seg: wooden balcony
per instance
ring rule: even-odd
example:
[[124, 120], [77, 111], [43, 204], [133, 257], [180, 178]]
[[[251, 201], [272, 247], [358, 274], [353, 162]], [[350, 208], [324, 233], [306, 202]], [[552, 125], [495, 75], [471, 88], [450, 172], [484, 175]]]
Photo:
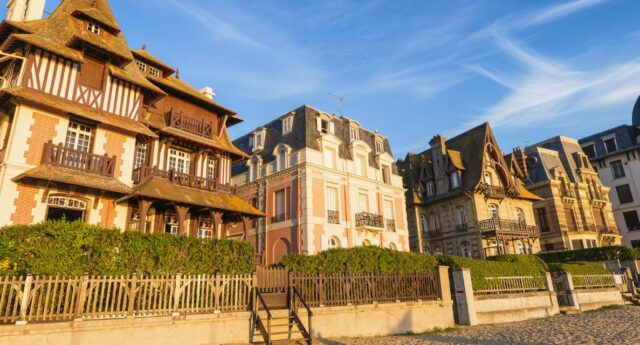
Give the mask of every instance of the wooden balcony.
[[134, 184], [138, 184], [151, 177], [156, 177], [165, 178], [177, 185], [210, 191], [235, 193], [236, 192], [235, 188], [229, 184], [221, 184], [214, 180], [178, 172], [174, 170], [167, 171], [161, 170], [155, 167], [141, 167], [133, 170], [133, 180]]
[[106, 154], [102, 155], [98, 155], [91, 153], [68, 148], [61, 143], [56, 145], [49, 141], [44, 146], [42, 159], [41, 163], [54, 165], [84, 172], [97, 174], [110, 177], [114, 176], [116, 156], [110, 156]]
[[483, 237], [496, 237], [519, 238], [526, 238], [537, 237], [539, 236], [538, 229], [532, 225], [528, 225], [523, 221], [495, 218], [486, 220], [479, 221], [478, 225]]
[[485, 195], [488, 197], [495, 198], [499, 198], [501, 199], [506, 197], [506, 192], [504, 187], [491, 185], [487, 185], [485, 191]]
[[380, 231], [384, 230], [384, 222], [383, 217], [384, 216], [366, 212], [360, 212], [355, 215], [356, 223], [356, 229], [363, 229], [376, 231]]
[[167, 125], [176, 128], [198, 135], [204, 137], [211, 138], [213, 133], [213, 122], [209, 121], [200, 120], [172, 111], [166, 114], [166, 121]]

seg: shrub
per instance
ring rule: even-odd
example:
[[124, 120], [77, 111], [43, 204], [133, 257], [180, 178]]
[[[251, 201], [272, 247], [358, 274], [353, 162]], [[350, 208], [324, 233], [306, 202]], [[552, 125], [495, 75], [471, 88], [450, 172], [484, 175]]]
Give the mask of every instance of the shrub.
[[595, 275], [612, 274], [605, 268], [599, 264], [588, 262], [571, 262], [569, 263], [550, 263], [549, 267], [552, 272], [559, 272], [559, 271], [571, 273], [573, 275]]
[[442, 256], [438, 258], [439, 263], [454, 268], [470, 268], [472, 283], [475, 291], [490, 288], [485, 278], [490, 277], [529, 276], [537, 277], [537, 281], [541, 288], [544, 286], [544, 275], [547, 270], [546, 264], [536, 257], [532, 255], [499, 255], [501, 256], [492, 257], [487, 260], [476, 260], [454, 256]]
[[97, 275], [116, 275], [133, 273], [146, 274], [211, 274], [216, 272], [234, 274], [253, 272], [255, 265], [252, 247], [250, 243], [227, 240], [204, 240], [181, 236], [175, 236], [164, 234], [145, 234], [107, 229], [80, 222], [49, 221], [34, 225], [7, 226], [0, 228], [0, 275], [21, 275], [25, 274], [44, 275], [81, 275], [85, 273]]
[[284, 257], [281, 264], [290, 269], [292, 273], [313, 275], [318, 273], [333, 274], [388, 273], [394, 273], [433, 272], [438, 263], [434, 257], [415, 253], [403, 252], [371, 246], [347, 248], [341, 248], [328, 250], [313, 256], [292, 254]]
[[541, 259], [548, 263], [565, 262], [592, 261], [600, 261], [619, 260], [623, 261], [632, 260], [637, 260], [640, 256], [640, 252], [634, 249], [622, 246], [608, 246], [610, 247], [589, 248], [569, 251], [565, 251], [546, 253], [541, 253], [537, 254]]

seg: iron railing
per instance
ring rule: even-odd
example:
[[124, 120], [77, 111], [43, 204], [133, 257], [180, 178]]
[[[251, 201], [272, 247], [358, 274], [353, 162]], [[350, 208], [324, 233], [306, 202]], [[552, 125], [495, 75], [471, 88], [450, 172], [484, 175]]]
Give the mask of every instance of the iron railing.
[[606, 274], [604, 275], [572, 275], [573, 284], [575, 289], [594, 289], [601, 288], [616, 287], [615, 277], [611, 274]]
[[540, 291], [545, 290], [544, 276], [511, 276], [509, 277], [485, 277], [485, 285], [482, 289], [476, 290], [474, 288], [474, 294], [493, 294], [516, 293], [522, 293]]
[[329, 210], [327, 211], [328, 223], [331, 224], [340, 224], [340, 215], [339, 211]]
[[478, 222], [479, 229], [483, 234], [507, 236], [515, 238], [538, 237], [538, 230], [536, 226], [528, 225], [524, 221], [512, 220], [497, 218], [493, 218], [491, 219], [483, 220]]
[[384, 222], [383, 217], [384, 216], [366, 212], [360, 212], [355, 215], [356, 221], [356, 227], [365, 226], [379, 228], [384, 228]]
[[386, 230], [391, 232], [395, 232], [396, 230], [396, 223], [394, 219], [387, 219], [385, 220], [386, 226]]

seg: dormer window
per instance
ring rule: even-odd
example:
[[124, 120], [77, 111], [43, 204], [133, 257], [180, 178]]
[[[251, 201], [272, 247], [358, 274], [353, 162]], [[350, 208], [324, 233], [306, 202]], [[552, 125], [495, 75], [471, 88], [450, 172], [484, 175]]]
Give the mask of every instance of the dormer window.
[[459, 171], [455, 171], [451, 173], [451, 188], [453, 189], [459, 187], [461, 184], [461, 172]]
[[293, 114], [282, 119], [282, 135], [286, 135], [292, 132], [293, 122]]
[[95, 34], [100, 34], [101, 29], [100, 27], [97, 23], [93, 22], [87, 22], [87, 31], [88, 31]]
[[148, 72], [147, 71], [147, 65], [144, 63], [140, 61], [136, 60], [136, 64], [140, 71], [144, 73]]
[[321, 133], [325, 134], [330, 132], [330, 121], [324, 120], [322, 120], [321, 123]]
[[149, 74], [155, 77], [160, 77], [160, 73], [159, 69], [155, 68], [156, 67], [149, 66]]
[[384, 152], [384, 145], [383, 141], [377, 140], [375, 144], [376, 154], [379, 154]]
[[252, 136], [251, 136], [249, 140], [250, 140], [249, 144], [253, 151], [258, 151], [264, 149], [265, 131], [266, 130], [262, 129], [254, 132]]
[[610, 137], [603, 140], [607, 151], [607, 153], [611, 153], [617, 151], [617, 145], [615, 137]]
[[360, 140], [360, 133], [359, 129], [355, 127], [351, 127], [350, 130], [350, 139], [352, 142], [355, 141]]
[[334, 132], [334, 125], [332, 121], [331, 123], [330, 117], [326, 116], [318, 116], [316, 122], [317, 120], [317, 129], [319, 133], [326, 134], [330, 133], [333, 134]]

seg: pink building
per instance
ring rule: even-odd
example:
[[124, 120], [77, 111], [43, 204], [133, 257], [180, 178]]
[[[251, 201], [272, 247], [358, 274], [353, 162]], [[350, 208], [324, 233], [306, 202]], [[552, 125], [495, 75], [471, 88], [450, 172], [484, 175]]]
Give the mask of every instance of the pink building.
[[362, 128], [357, 121], [344, 117], [338, 117], [304, 105], [235, 140], [233, 144], [252, 157], [248, 160], [233, 166], [233, 184], [238, 186], [237, 195], [265, 212], [268, 217], [252, 222], [247, 232], [247, 239], [255, 244], [258, 258], [265, 265], [279, 262], [287, 253], [314, 254], [332, 248], [371, 245], [408, 251], [405, 200], [402, 179], [398, 174], [388, 140], [381, 134]]

